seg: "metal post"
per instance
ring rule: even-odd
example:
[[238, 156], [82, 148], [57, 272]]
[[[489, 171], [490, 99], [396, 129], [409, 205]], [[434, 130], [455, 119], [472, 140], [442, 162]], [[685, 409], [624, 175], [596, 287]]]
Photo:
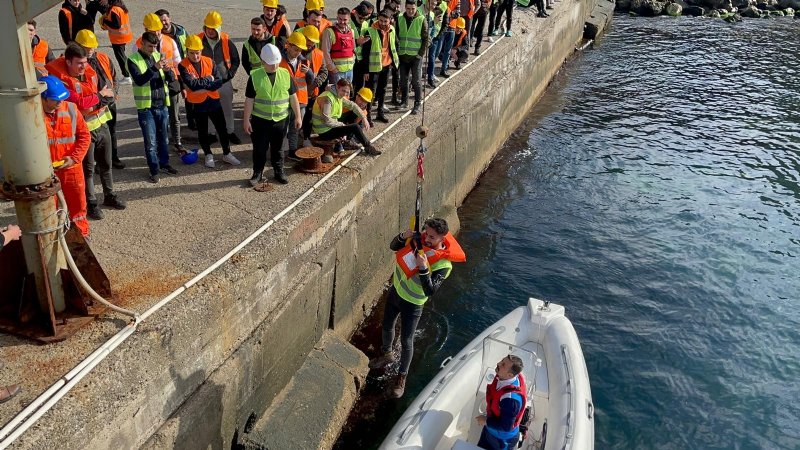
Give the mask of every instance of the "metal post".
[[39, 302], [44, 312], [48, 312], [47, 297], [51, 297], [56, 313], [65, 310], [64, 293], [59, 270], [67, 265], [57, 243], [57, 232], [42, 233], [43, 247], [40, 251], [36, 235], [57, 225], [55, 202], [52, 197], [30, 195], [39, 192], [47, 192], [52, 184], [53, 174], [41, 104], [26, 23], [37, 15], [57, 4], [60, 0], [0, 0], [0, 42], [4, 43], [0, 48], [0, 143], [0, 154], [5, 182], [4, 191], [14, 191], [23, 195], [14, 196], [16, 213], [20, 226], [25, 233], [22, 240], [28, 272], [34, 274]]

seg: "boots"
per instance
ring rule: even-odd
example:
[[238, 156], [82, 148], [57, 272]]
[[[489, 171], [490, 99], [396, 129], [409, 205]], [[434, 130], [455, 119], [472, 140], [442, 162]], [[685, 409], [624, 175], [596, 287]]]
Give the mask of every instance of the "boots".
[[97, 203], [87, 203], [87, 215], [89, 219], [96, 220], [101, 220], [104, 218], [104, 214]]
[[365, 146], [364, 149], [367, 155], [374, 156], [378, 156], [382, 154], [382, 151], [381, 151], [376, 148], [370, 143]]
[[399, 374], [395, 380], [395, 384], [392, 389], [390, 394], [392, 398], [398, 399], [402, 397], [404, 394], [407, 375], [405, 374]]
[[368, 366], [371, 369], [381, 369], [395, 361], [395, 357], [392, 352], [388, 352], [380, 356], [373, 358], [369, 361]]
[[273, 166], [274, 172], [274, 176], [275, 180], [282, 184], [288, 184], [288, 180], [284, 172], [284, 169], [282, 164], [277, 165]]
[[378, 104], [376, 119], [375, 120], [379, 122], [385, 123], [389, 123], [389, 122], [388, 118], [384, 115], [388, 112], [389, 112], [382, 102]]
[[412, 115], [415, 115], [419, 113], [419, 110], [421, 105], [419, 101], [415, 101], [412, 109], [411, 112]]

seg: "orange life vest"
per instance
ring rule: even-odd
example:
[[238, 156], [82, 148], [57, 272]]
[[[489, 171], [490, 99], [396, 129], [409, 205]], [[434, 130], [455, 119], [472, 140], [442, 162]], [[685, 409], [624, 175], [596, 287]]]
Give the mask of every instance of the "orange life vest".
[[296, 88], [297, 99], [300, 105], [308, 105], [308, 93], [305, 75], [301, 69], [303, 65], [298, 56], [297, 70], [293, 70], [286, 60], [287, 59], [282, 59], [279, 65], [287, 70], [292, 77]]
[[[223, 59], [227, 68], [229, 69], [232, 67], [231, 63], [231, 59], [229, 42], [229, 38], [227, 34], [223, 32], [219, 32], [219, 42], [222, 47], [223, 55]], [[201, 31], [197, 36], [201, 38], [202, 41], [205, 37], [205, 33]]]
[[113, 6], [104, 17], [105, 19], [110, 20], [112, 14], [116, 14], [119, 18], [121, 24], [119, 29], [112, 29], [103, 24], [101, 28], [108, 31], [109, 38], [112, 44], [127, 44], [133, 40], [133, 36], [130, 25], [129, 14], [125, 10], [118, 6]]
[[[201, 72], [198, 74], [192, 62], [188, 60], [188, 58], [182, 60], [180, 64], [187, 70], [187, 72], [196, 78], [210, 77], [213, 73], [213, 62], [210, 58], [201, 55], [200, 60]], [[187, 85], [186, 90], [186, 96], [185, 100], [190, 103], [197, 104], [203, 103], [208, 98], [219, 99], [220, 95], [218, 91], [210, 91], [206, 90], [194, 91], [190, 90]]]
[[[431, 265], [443, 258], [453, 262], [466, 262], [466, 256], [463, 250], [452, 234], [449, 231], [445, 236], [442, 242], [444, 249], [434, 249], [427, 247], [422, 247], [425, 253], [429, 264]], [[395, 253], [397, 265], [402, 269], [408, 279], [418, 273], [414, 256], [414, 251], [410, 245], [407, 245], [403, 248]]]
[[[61, 170], [56, 170], [69, 211], [71, 220], [84, 236], [89, 235], [89, 225], [86, 219], [87, 209], [85, 193], [85, 181], [81, 162], [89, 146], [90, 138], [84, 139], [85, 148], [76, 156], [74, 146], [78, 144], [78, 125], [83, 120], [74, 104], [66, 101], [61, 103], [52, 116], [44, 113], [44, 119], [52, 162], [63, 160], [67, 156], [71, 156], [76, 159], [73, 167]], [[84, 124], [81, 128], [86, 132], [86, 128]]]
[[[178, 78], [178, 73], [177, 68], [174, 63], [176, 43], [173, 39], [166, 35], [162, 34], [160, 43], [157, 49], [162, 58], [169, 62], [168, 67]], [[142, 46], [142, 40], [140, 36], [136, 41], [136, 45], [139, 50]]]
[[46, 59], [49, 51], [49, 46], [47, 42], [39, 36], [39, 41], [37, 45], [32, 49], [32, 54], [35, 68], [41, 76], [47, 75], [47, 71], [45, 67], [46, 63]]

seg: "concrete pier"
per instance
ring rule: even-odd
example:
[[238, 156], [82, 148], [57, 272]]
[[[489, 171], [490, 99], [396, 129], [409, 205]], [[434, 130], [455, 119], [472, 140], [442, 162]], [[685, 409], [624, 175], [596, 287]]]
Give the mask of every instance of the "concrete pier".
[[[330, 448], [366, 373], [366, 359], [346, 342], [382, 292], [393, 268], [389, 240], [406, 226], [414, 208], [418, 116], [408, 116], [376, 142], [383, 156], [356, 158], [232, 258], [145, 321], [135, 333], [13, 444], [13, 448], [105, 449], [110, 448]], [[130, 202], [126, 211], [106, 210], [106, 219], [93, 223], [93, 246], [111, 279], [120, 304], [142, 312], [214, 262], [289, 205], [322, 177], [290, 172], [290, 184], [262, 194], [245, 186], [250, 174], [250, 147], [239, 123], [246, 76], [240, 71], [235, 80], [237, 131], [246, 143], [233, 149], [244, 165], [232, 168], [218, 161], [216, 170], [173, 163], [182, 172], [153, 186], [144, 181], [147, 172], [129, 86], [121, 88], [119, 130], [122, 157], [129, 167], [114, 174], [120, 196]], [[536, 19], [532, 10], [514, 10], [514, 37], [500, 39], [490, 50], [485, 42], [481, 58], [427, 98], [424, 118], [429, 131], [423, 215], [442, 214], [457, 228], [457, 209], [499, 147], [517, 126], [579, 42], [596, 0], [561, 0], [549, 19]], [[11, 336], [0, 336], [0, 357], [7, 365], [0, 383], [22, 382], [26, 392], [0, 407], [0, 421], [5, 422], [125, 324], [125, 320], [109, 314], [70, 340], [43, 348]], [[164, 0], [157, 5], [171, 10], [174, 21], [198, 32], [204, 13], [217, 4], [225, 20], [223, 27], [240, 47], [260, 6], [255, 0], [240, 4]], [[40, 20], [40, 34], [60, 49], [54, 10]], [[134, 31], [138, 26], [147, 2], [130, 2]], [[10, 206], [0, 204], [0, 224], [14, 221]], [[290, 16], [294, 20], [302, 7], [289, 2]], [[297, 396], [297, 385], [318, 398]], [[190, 147], [193, 132], [183, 130]], [[339, 3], [328, 4], [329, 16]]]

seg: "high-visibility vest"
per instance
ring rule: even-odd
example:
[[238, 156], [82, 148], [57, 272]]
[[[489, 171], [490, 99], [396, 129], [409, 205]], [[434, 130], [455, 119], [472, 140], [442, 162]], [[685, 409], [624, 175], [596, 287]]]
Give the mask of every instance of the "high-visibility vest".
[[[232, 68], [230, 50], [229, 41], [229, 36], [223, 32], [219, 32], [219, 44], [222, 48], [224, 62], [228, 70]], [[204, 54], [213, 60], [214, 51], [206, 39], [203, 31], [196, 36], [200, 37], [203, 42], [204, 47], [203, 51], [208, 50], [208, 54]]]
[[[149, 109], [152, 105], [152, 93], [149, 80], [145, 85], [139, 86], [134, 83], [133, 88], [134, 99], [137, 110]], [[127, 59], [134, 63], [142, 74], [149, 70], [146, 61], [140, 52], [136, 51]], [[169, 93], [163, 69], [158, 71], [164, 83], [163, 84], [165, 105], [169, 107], [170, 103]], [[159, 52], [153, 52], [152, 56], [157, 62], [160, 58]]]
[[[428, 299], [422, 287], [418, 269], [415, 262], [416, 253], [410, 244], [395, 253], [396, 264], [393, 279], [393, 285], [399, 296], [408, 302], [418, 305], [423, 305]], [[449, 277], [452, 270], [452, 262], [466, 262], [466, 256], [461, 246], [449, 231], [444, 237], [442, 249], [423, 248], [430, 267], [430, 274], [439, 270], [447, 270], [445, 278]]]
[[[368, 60], [369, 72], [372, 73], [376, 73], [381, 72], [383, 68], [382, 61], [382, 40], [383, 32], [373, 27], [369, 27], [367, 33], [370, 38], [371, 46]], [[395, 33], [394, 28], [390, 25], [389, 37], [389, 46], [392, 62], [396, 67], [399, 61], [395, 43]]]
[[[320, 35], [328, 28], [332, 26], [332, 23], [328, 19], [322, 18], [320, 21], [320, 25], [318, 28]], [[308, 25], [307, 21], [303, 19], [302, 19], [297, 22], [296, 23], [294, 31], [302, 31], [302, 27], [303, 28]]]
[[353, 31], [348, 27], [346, 32], [339, 31], [338, 27], [335, 26], [328, 29], [331, 33], [331, 41], [330, 56], [338, 72], [346, 72], [352, 70], [355, 60], [354, 55], [355, 43]]
[[187, 51], [185, 45], [186, 40], [189, 35], [187, 31], [182, 27], [172, 22], [173, 33], [167, 36], [173, 39], [178, 45], [179, 52], [182, 59], [187, 56]]
[[107, 80], [113, 84], [114, 84], [114, 78], [112, 68], [112, 64], [110, 58], [106, 54], [96, 51], [95, 55], [105, 75]]
[[108, 31], [109, 39], [112, 44], [127, 44], [133, 40], [133, 36], [130, 25], [129, 14], [122, 8], [118, 6], [113, 6], [104, 17], [107, 20], [111, 20], [112, 14], [116, 14], [120, 20], [120, 27], [116, 29], [109, 28], [101, 22], [101, 28]]
[[[360, 25], [356, 25], [352, 18], [354, 14], [354, 9], [351, 13], [351, 18], [349, 24], [350, 27], [353, 31], [354, 36], [357, 38], [364, 35], [370, 27], [369, 21], [363, 19]], [[362, 58], [362, 45], [357, 44], [355, 48], [355, 60], [358, 61]]]
[[[72, 151], [72, 146], [76, 141], [76, 135], [78, 119], [78, 110], [74, 103], [68, 102], [61, 102], [54, 115], [54, 121], [50, 119], [49, 115], [45, 113], [45, 122], [47, 131], [48, 143], [50, 149], [51, 157], [53, 161], [61, 160]], [[75, 161], [79, 165], [81, 161]]]
[[36, 46], [32, 48], [32, 54], [34, 63], [34, 67], [41, 76], [47, 75], [47, 71], [45, 67], [46, 63], [46, 59], [49, 51], [49, 46], [47, 42], [40, 37], [38, 42]]
[[[315, 76], [318, 75], [324, 64], [324, 55], [322, 51], [318, 48], [314, 48], [309, 54], [307, 58], [310, 64], [311, 70], [314, 72]], [[313, 90], [311, 91], [311, 95], [315, 97], [319, 94], [319, 86], [315, 85]]]
[[284, 67], [278, 67], [275, 73], [275, 80], [272, 84], [264, 68], [254, 69], [250, 74], [256, 94], [253, 106], [253, 115], [260, 118], [277, 122], [288, 117], [290, 101], [289, 91], [291, 86], [291, 75]]
[[428, 13], [430, 23], [429, 30], [429, 34], [432, 38], [438, 36], [441, 25], [441, 15], [439, 20], [436, 19], [436, 11], [437, 9], [441, 11], [442, 15], [446, 13], [448, 9], [447, 3], [443, 0], [442, 0], [435, 8]]
[[272, 27], [269, 27], [268, 30], [272, 36], [277, 37], [279, 36], [282, 28], [286, 27], [290, 29], [289, 23], [285, 16], [283, 16], [273, 24]]
[[[74, 92], [79, 96], [98, 95], [98, 77], [94, 69], [89, 65], [87, 65], [82, 80], [69, 75], [64, 57], [60, 57], [47, 64], [46, 68], [49, 73], [58, 77], [64, 84], [67, 89]], [[93, 131], [99, 128], [105, 123], [113, 117], [107, 107], [98, 105], [90, 109], [80, 111], [84, 118], [89, 131]]]
[[[174, 40], [168, 36], [162, 34], [160, 42], [154, 55], [158, 54], [168, 61], [168, 67], [175, 75], [177, 77], [179, 76], [177, 68], [174, 64], [175, 54], [175, 47], [176, 45]], [[140, 36], [135, 43], [138, 49], [142, 49], [142, 40]]]
[[[200, 60], [201, 72], [198, 74], [192, 62], [187, 59], [183, 59], [180, 64], [187, 70], [187, 72], [196, 78], [212, 77], [214, 64], [210, 58], [200, 55]], [[219, 99], [220, 95], [218, 91], [211, 91], [205, 90], [193, 91], [186, 85], [186, 96], [185, 100], [190, 103], [197, 104], [203, 103], [208, 98]]]
[[325, 97], [331, 105], [331, 110], [330, 117], [334, 119], [339, 119], [343, 112], [343, 106], [342, 99], [328, 90], [320, 94], [312, 109], [312, 132], [315, 134], [322, 134], [334, 128], [324, 123], [324, 117], [319, 99]]
[[[428, 296], [424, 293], [418, 273], [409, 278], [407, 278], [399, 266], [396, 266], [393, 276], [393, 285], [399, 296], [410, 303], [417, 305], [422, 305], [428, 300]], [[447, 269], [446, 278], [448, 277], [452, 269], [452, 263], [446, 259], [441, 259], [431, 265], [430, 268], [431, 273], [438, 270]]]
[[291, 75], [295, 84], [297, 97], [298, 101], [300, 105], [308, 105], [308, 92], [305, 74], [301, 70], [302, 64], [298, 55], [298, 60], [297, 69], [293, 70], [286, 59], [282, 59], [279, 66], [285, 68]]
[[[260, 54], [256, 52], [250, 43], [249, 38], [243, 45], [243, 47], [247, 52], [249, 61], [251, 65], [251, 71], [264, 65], [260, 57]], [[272, 36], [268, 41], [275, 46], [276, 40], [275, 36]]]
[[61, 8], [60, 12], [63, 12], [67, 20], [68, 28], [68, 34], [72, 39], [73, 35], [72, 29], [73, 25], [73, 23], [72, 12], [67, 8]]
[[422, 30], [425, 19], [423, 15], [417, 14], [411, 21], [411, 26], [408, 25], [408, 19], [404, 14], [397, 18], [397, 32], [398, 40], [397, 51], [399, 55], [418, 55], [420, 49], [422, 44]]

